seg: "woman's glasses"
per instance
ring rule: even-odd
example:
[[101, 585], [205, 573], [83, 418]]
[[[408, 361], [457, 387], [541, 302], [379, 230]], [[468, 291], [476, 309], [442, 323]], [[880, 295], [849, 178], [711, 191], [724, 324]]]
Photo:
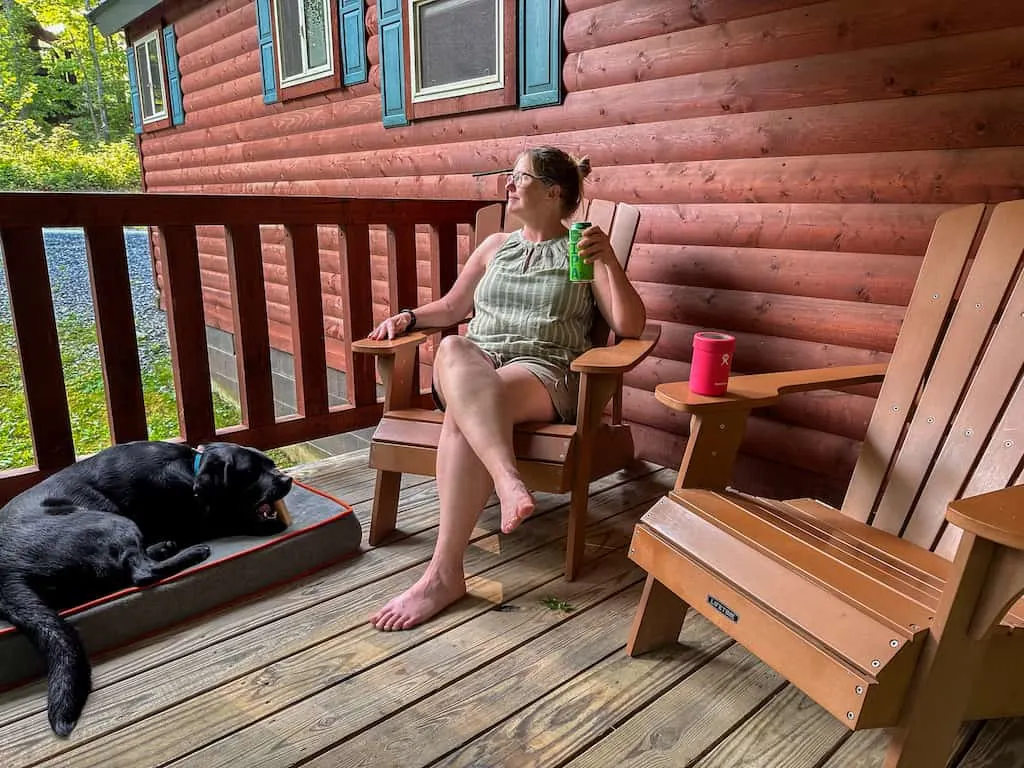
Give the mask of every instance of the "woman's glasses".
[[527, 177], [538, 180], [547, 185], [551, 184], [552, 182], [550, 178], [544, 176], [540, 176], [524, 171], [516, 171], [506, 176], [506, 185], [510, 184], [515, 187], [519, 187], [522, 183], [524, 177]]

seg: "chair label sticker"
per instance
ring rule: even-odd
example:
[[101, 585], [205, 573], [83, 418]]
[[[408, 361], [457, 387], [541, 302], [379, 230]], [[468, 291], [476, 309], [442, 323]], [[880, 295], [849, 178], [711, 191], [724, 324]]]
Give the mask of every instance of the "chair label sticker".
[[706, 601], [720, 613], [733, 622], [738, 622], [739, 615], [729, 608], [713, 596], [709, 594]]

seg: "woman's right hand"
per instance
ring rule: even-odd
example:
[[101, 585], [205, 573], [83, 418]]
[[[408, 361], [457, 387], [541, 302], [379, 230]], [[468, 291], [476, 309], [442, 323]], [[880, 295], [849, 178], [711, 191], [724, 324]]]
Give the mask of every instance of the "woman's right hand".
[[404, 333], [408, 328], [412, 321], [410, 314], [406, 312], [402, 312], [388, 318], [378, 325], [368, 336], [369, 339], [378, 340], [392, 339]]

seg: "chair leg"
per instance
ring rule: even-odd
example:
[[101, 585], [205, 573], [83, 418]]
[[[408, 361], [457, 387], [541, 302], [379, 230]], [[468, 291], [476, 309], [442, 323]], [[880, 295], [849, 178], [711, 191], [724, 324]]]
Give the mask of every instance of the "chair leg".
[[569, 518], [568, 525], [565, 570], [565, 581], [573, 581], [579, 572], [584, 558], [588, 506], [589, 502], [589, 483], [575, 481], [571, 494]]
[[369, 543], [372, 547], [380, 544], [386, 536], [396, 528], [398, 502], [402, 473], [390, 471], [378, 470], [376, 478], [373, 504], [370, 524]]
[[689, 605], [652, 576], [648, 574], [626, 647], [626, 653], [630, 656], [637, 656], [667, 645], [677, 642]]

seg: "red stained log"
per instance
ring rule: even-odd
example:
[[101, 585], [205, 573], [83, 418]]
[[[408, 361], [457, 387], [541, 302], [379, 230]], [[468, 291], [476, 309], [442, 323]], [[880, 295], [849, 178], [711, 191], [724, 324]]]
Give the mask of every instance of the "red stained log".
[[[260, 53], [256, 46], [248, 46], [248, 50], [243, 50], [229, 56], [227, 51], [218, 51], [220, 55], [218, 59], [204, 66], [186, 70], [182, 68], [181, 86], [184, 93], [195, 94], [231, 81], [249, 77], [259, 72]], [[203, 109], [202, 103], [197, 107], [194, 101], [190, 103], [197, 109]], [[253, 36], [250, 30], [246, 38]], [[232, 39], [240, 36], [236, 35]]]
[[262, 79], [261, 74], [257, 71], [248, 74], [219, 82], [215, 85], [196, 92], [185, 92], [183, 99], [186, 113], [195, 112], [208, 108], [223, 105], [258, 94], [262, 92]]
[[754, 16], [776, 10], [810, 4], [814, 0], [694, 0], [684, 5], [678, 0], [619, 0], [594, 7], [569, 13], [564, 25], [563, 38], [567, 49], [570, 53], [585, 49], [590, 49], [630, 40], [637, 40], [660, 34], [718, 23], [748, 16]]
[[634, 245], [628, 273], [633, 280], [681, 286], [738, 290], [818, 298], [906, 306], [922, 261], [918, 257], [881, 254], [787, 250], [764, 248], [733, 248], [707, 245], [695, 246], [638, 243]]
[[[849, 365], [886, 363], [890, 353], [877, 350], [856, 348], [839, 344], [828, 344], [742, 331], [726, 327], [710, 328], [727, 331], [736, 337], [735, 370], [740, 373], [759, 373]], [[656, 359], [690, 360], [693, 334], [710, 327], [661, 321], [662, 333], [655, 351]], [[877, 385], [866, 385], [847, 389], [871, 396], [877, 394]]]
[[[696, 118], [714, 115], [785, 110], [825, 103], [831, 104], [941, 93], [976, 88], [1005, 88], [1024, 85], [1024, 69], [1015, 66], [1020, 43], [1018, 30], [1011, 29], [879, 49], [885, 53], [857, 51], [802, 60], [798, 68], [790, 61], [570, 93], [560, 111], [544, 122], [547, 130], [557, 130], [567, 117], [574, 128]], [[181, 170], [166, 178], [156, 174], [154, 183], [216, 183], [260, 180], [276, 168], [276, 178], [294, 179], [406, 175], [470, 172], [499, 166], [502, 143], [466, 147], [464, 141], [473, 124], [464, 118], [459, 145], [414, 147], [394, 158], [381, 158], [379, 153], [337, 153], [314, 157], [298, 157], [266, 164], [270, 161]], [[523, 113], [486, 115], [492, 122], [492, 135], [510, 135]]]
[[840, 344], [867, 349], [892, 350], [904, 313], [904, 307], [899, 307], [739, 291], [671, 286], [649, 283], [635, 283], [636, 287], [644, 301], [650, 320], [682, 323], [710, 328], [734, 330], [832, 344]]
[[[188, 56], [204, 48], [212, 46], [240, 30], [247, 30], [256, 41], [256, 4], [252, 2], [242, 2], [236, 0], [229, 3], [212, 2], [198, 12], [188, 15], [175, 23], [178, 42], [178, 52], [180, 57]], [[219, 13], [211, 13], [219, 5]]]
[[794, 203], [944, 203], [996, 202], [1017, 198], [1024, 187], [1024, 164], [1020, 147], [940, 150], [776, 158], [758, 158], [606, 167], [598, 168], [587, 182], [588, 196], [634, 203], [727, 203], [731, 202]]
[[254, 9], [254, 4], [249, 0], [214, 0], [206, 2], [189, 12], [174, 20], [175, 29], [179, 38], [191, 36], [198, 30], [204, 29], [217, 21], [241, 9]]
[[842, 251], [923, 256], [936, 218], [951, 205], [866, 205], [764, 204], [743, 203], [732, 205], [642, 205], [637, 242], [650, 243]]
[[836, 0], [747, 18], [733, 18], [722, 23], [640, 38], [596, 49], [584, 50], [586, 39], [566, 39], [567, 48], [580, 51], [568, 55], [562, 69], [567, 90], [576, 91], [668, 77], [850, 51], [994, 29], [1003, 29], [1024, 24], [1024, 6], [1002, 0], [980, 0], [974, 3], [937, 4], [932, 0], [905, 0], [899, 3], [865, 3], [860, 0]]

